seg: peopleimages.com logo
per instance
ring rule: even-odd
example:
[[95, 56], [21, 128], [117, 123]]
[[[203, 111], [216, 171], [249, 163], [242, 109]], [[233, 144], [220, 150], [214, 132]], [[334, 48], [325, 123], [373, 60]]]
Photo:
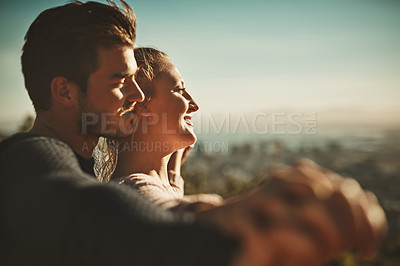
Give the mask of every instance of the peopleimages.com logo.
[[249, 114], [244, 113], [234, 115], [229, 113], [217, 115], [206, 113], [200, 114], [195, 118], [196, 132], [200, 134], [224, 134], [233, 135], [237, 134], [262, 135], [268, 134], [275, 135], [311, 135], [317, 133], [317, 112], [311, 112], [302, 113], [298, 112], [276, 112], [272, 113], [261, 112], [257, 113]]
[[[245, 113], [235, 114], [228, 113], [222, 114], [201, 113], [195, 114], [193, 119], [196, 133], [203, 134], [214, 134], [221, 135], [225, 134], [230, 135], [239, 134], [266, 135], [264, 134], [279, 135], [311, 135], [317, 133], [317, 112], [307, 112], [303, 113], [297, 112], [275, 112], [271, 113], [263, 112], [249, 114]], [[142, 119], [140, 126], [136, 128], [134, 124], [139, 120], [133, 113], [130, 119], [131, 123], [126, 123], [126, 117], [120, 117], [116, 119], [115, 115], [108, 113], [97, 114], [95, 113], [82, 113], [81, 129], [83, 134], [86, 134], [90, 128], [98, 128], [104, 133], [110, 135], [120, 132], [127, 134], [133, 133], [133, 128], [140, 131], [145, 135], [151, 126], [157, 125], [162, 134], [170, 135], [179, 133], [180, 129], [172, 128], [171, 125], [176, 125], [176, 120], [183, 119], [179, 116], [168, 116], [167, 113], [160, 114], [151, 114]]]

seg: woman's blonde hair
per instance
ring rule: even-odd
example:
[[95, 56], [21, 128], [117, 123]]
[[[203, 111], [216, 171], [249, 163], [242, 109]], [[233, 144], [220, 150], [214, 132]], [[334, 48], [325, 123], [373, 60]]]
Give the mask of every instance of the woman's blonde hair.
[[172, 64], [171, 60], [168, 55], [163, 52], [153, 48], [147, 47], [139, 47], [134, 49], [134, 53], [138, 68], [136, 75], [136, 80], [143, 91], [146, 97], [150, 97], [152, 92], [152, 88], [155, 80], [158, 78], [159, 74], [165, 71], [170, 68]]

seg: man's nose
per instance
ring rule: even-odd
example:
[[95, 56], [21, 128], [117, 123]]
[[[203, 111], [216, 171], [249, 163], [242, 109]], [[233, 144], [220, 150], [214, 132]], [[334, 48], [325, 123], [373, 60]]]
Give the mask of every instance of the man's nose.
[[128, 86], [129, 88], [129, 94], [128, 98], [127, 98], [129, 102], [140, 102], [144, 101], [145, 97], [143, 91], [142, 91], [137, 83], [133, 77], [132, 79]]

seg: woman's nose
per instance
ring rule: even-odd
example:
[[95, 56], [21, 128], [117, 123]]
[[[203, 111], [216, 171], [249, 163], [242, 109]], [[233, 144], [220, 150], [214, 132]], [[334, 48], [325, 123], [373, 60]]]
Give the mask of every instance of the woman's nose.
[[199, 110], [199, 107], [196, 102], [192, 101], [189, 103], [190, 108], [191, 106], [192, 112], [195, 112]]
[[191, 112], [195, 112], [199, 110], [199, 106], [198, 105], [194, 100], [191, 95], [187, 92], [186, 93], [186, 97], [189, 101], [189, 110], [187, 111]]

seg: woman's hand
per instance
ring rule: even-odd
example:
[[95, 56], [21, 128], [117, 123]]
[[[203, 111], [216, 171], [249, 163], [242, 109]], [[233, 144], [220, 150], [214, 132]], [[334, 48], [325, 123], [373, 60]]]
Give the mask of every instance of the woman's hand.
[[171, 185], [172, 186], [183, 191], [184, 189], [184, 181], [182, 177], [181, 176], [181, 167], [190, 152], [194, 146], [194, 144], [179, 150], [173, 153], [171, 156], [167, 166], [168, 172], [169, 181]]
[[168, 168], [167, 166], [168, 171], [171, 171], [178, 175], [180, 175], [181, 169], [181, 167], [184, 162], [192, 149], [193, 149], [194, 145], [194, 144], [184, 148], [183, 148], [177, 151], [172, 154], [168, 163]]

